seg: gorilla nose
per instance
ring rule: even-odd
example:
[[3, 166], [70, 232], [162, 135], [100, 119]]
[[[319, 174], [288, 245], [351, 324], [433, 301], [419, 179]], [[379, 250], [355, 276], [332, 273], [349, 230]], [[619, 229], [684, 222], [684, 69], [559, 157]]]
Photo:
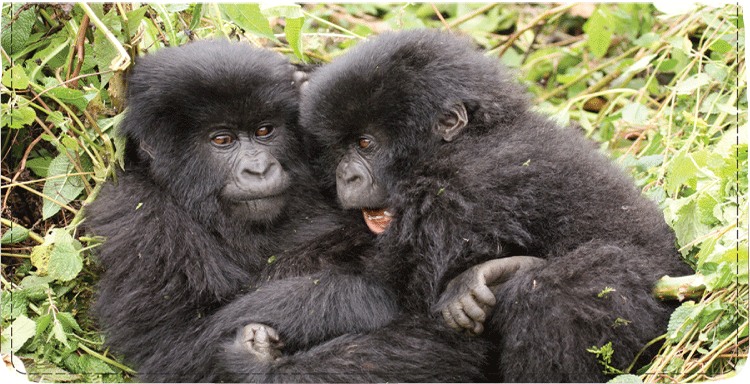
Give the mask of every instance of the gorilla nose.
[[240, 172], [239, 179], [251, 182], [257, 182], [270, 181], [280, 174], [281, 167], [277, 160], [266, 153], [261, 153], [254, 156], [244, 158], [239, 168]]
[[348, 164], [342, 164], [337, 168], [336, 176], [337, 180], [347, 185], [353, 185], [362, 182], [362, 178], [361, 173], [356, 171], [353, 167]]

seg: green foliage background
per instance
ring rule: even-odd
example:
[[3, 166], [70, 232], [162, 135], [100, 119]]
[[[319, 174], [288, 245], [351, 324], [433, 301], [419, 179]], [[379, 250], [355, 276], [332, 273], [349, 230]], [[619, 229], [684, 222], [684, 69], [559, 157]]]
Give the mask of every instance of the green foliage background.
[[621, 374], [615, 381], [693, 382], [728, 377], [744, 366], [748, 351], [747, 77], [743, 9], [737, 6], [684, 8], [669, 15], [649, 4], [555, 5], [503, 4], [350, 4], [344, 5], [184, 4], [38, 4], [8, 3], [2, 4], [2, 354], [19, 356], [32, 379], [61, 382], [129, 381], [135, 372], [103, 347], [102, 336], [87, 313], [100, 271], [90, 251], [100, 242], [78, 229], [86, 203], [92, 201], [121, 158], [123, 143], [116, 135], [116, 125], [122, 114], [123, 78], [134, 57], [198, 39], [223, 37], [273, 49], [301, 63], [327, 63], [362, 39], [389, 29], [442, 28], [470, 35], [491, 56], [502, 58], [536, 97], [538, 109], [564, 124], [576, 124], [635, 179], [642, 192], [658, 203], [677, 236], [679, 250], [696, 271], [695, 277], [665, 281], [663, 293], [685, 299], [671, 319], [659, 357], [638, 371], [620, 372], [607, 365], [612, 346], [592, 346], [606, 371]]

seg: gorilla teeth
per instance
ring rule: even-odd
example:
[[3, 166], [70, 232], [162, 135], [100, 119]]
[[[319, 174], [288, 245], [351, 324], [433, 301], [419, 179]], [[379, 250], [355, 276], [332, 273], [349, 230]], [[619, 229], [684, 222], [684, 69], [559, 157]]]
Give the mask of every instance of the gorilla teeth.
[[392, 220], [392, 213], [383, 207], [382, 209], [373, 210], [371, 209], [362, 209], [363, 215], [366, 223], [369, 229], [373, 232], [377, 234], [382, 233], [388, 226]]

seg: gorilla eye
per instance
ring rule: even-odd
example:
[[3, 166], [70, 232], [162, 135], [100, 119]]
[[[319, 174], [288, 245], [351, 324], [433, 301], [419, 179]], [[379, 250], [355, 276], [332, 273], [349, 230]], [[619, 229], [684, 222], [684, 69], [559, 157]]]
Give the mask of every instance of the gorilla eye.
[[233, 142], [234, 140], [235, 139], [231, 136], [226, 134], [219, 134], [221, 135], [214, 136], [212, 139], [213, 143], [217, 144], [218, 145], [227, 145]]
[[371, 140], [366, 138], [363, 138], [359, 139], [358, 143], [361, 148], [366, 148], [371, 144]]
[[269, 125], [265, 125], [260, 127], [255, 131], [255, 135], [260, 137], [269, 135], [273, 130], [273, 127]]

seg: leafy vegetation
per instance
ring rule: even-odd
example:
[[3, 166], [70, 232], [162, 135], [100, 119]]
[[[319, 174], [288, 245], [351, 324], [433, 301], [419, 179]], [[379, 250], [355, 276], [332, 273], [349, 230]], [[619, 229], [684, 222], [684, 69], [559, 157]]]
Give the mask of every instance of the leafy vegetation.
[[[666, 334], [653, 342], [663, 342], [660, 355], [637, 373], [631, 369], [614, 379], [619, 382], [692, 382], [729, 377], [744, 366], [748, 351], [748, 218], [747, 79], [743, 9], [737, 6], [684, 8], [667, 15], [649, 4], [555, 5], [497, 4], [391, 4], [278, 6], [250, 4], [2, 4], [2, 354], [12, 353], [21, 358], [31, 379], [62, 382], [131, 381], [134, 371], [103, 347], [102, 336], [87, 313], [100, 271], [90, 251], [101, 239], [90, 238], [79, 229], [85, 205], [96, 197], [104, 179], [114, 177], [124, 145], [115, 132], [123, 107], [124, 76], [136, 56], [199, 39], [224, 37], [274, 49], [298, 62], [326, 63], [360, 40], [384, 30], [435, 27], [468, 34], [484, 49], [510, 66], [535, 95], [539, 110], [563, 123], [577, 125], [632, 176], [645, 194], [657, 202], [677, 235], [678, 247], [697, 274], [689, 278], [664, 280], [657, 286], [657, 296], [686, 299], [673, 315]], [[607, 370], [612, 345], [591, 346]]]

